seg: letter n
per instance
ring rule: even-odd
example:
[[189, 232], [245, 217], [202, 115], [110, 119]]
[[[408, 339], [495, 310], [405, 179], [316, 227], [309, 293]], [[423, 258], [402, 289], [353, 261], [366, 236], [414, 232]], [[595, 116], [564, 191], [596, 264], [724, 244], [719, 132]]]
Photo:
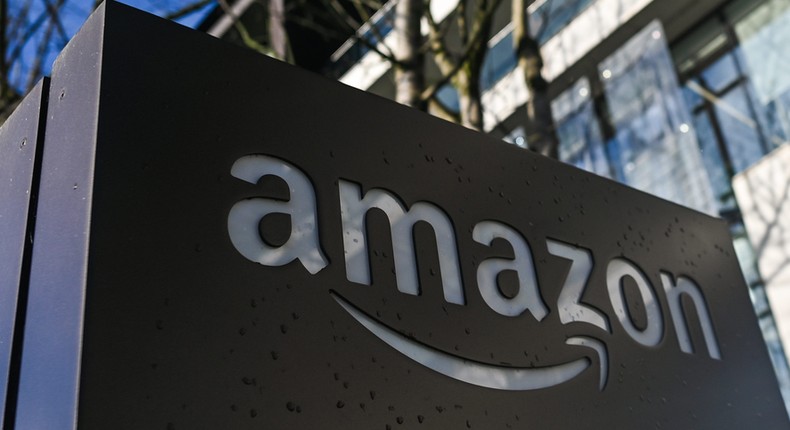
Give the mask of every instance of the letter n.
[[677, 278], [677, 283], [673, 282], [672, 275], [661, 271], [660, 275], [663, 286], [666, 293], [673, 322], [681, 350], [686, 353], [692, 354], [693, 350], [686, 319], [682, 307], [681, 300], [683, 295], [688, 296], [694, 304], [710, 357], [720, 361], [721, 355], [705, 300], [699, 288], [691, 279], [681, 276]]

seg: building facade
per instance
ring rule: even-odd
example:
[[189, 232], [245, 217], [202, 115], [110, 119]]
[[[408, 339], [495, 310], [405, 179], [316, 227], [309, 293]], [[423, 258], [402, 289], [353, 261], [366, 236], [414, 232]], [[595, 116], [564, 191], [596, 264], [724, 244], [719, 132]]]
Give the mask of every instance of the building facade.
[[[553, 114], [560, 145], [560, 160], [644, 191], [728, 221], [736, 249], [785, 399], [790, 401], [790, 373], [756, 258], [731, 181], [734, 177], [790, 139], [790, 0], [536, 0], [529, 5], [531, 31], [542, 47], [545, 77], [549, 80]], [[520, 72], [516, 68], [508, 1], [503, 3], [494, 23], [482, 79], [485, 132], [524, 147], [525, 104], [530, 96]], [[356, 39], [349, 39], [331, 57], [324, 73], [349, 85], [387, 97], [394, 98], [392, 65]], [[380, 9], [357, 33], [363, 39], [375, 33], [385, 44], [392, 41], [393, 0]], [[457, 0], [433, 1], [430, 8], [434, 19], [443, 20], [452, 14]], [[457, 95], [449, 85], [439, 92], [445, 105], [458, 106]]]

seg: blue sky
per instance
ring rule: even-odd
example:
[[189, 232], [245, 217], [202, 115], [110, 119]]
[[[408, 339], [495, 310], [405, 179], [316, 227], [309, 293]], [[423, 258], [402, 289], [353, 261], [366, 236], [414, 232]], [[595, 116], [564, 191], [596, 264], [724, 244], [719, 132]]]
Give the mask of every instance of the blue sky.
[[[161, 16], [197, 1], [193, 0], [126, 0], [121, 2], [152, 13]], [[182, 24], [193, 28], [200, 23], [205, 16], [217, 3], [213, 1], [209, 6], [204, 8], [177, 21]], [[76, 0], [84, 2], [86, 0]]]
[[[48, 47], [42, 65], [44, 74], [48, 74], [54, 60], [65, 44], [79, 29], [92, 11], [94, 0], [65, 0], [60, 14], [63, 31], [57, 33]], [[44, 26], [42, 26], [26, 44], [20, 48], [19, 59], [11, 64], [10, 77], [11, 84], [20, 92], [25, 93], [29, 84], [29, 76], [37, 55], [37, 47], [44, 36]], [[122, 0], [121, 2], [157, 15], [163, 16], [198, 0]], [[193, 28], [199, 24], [216, 3], [212, 3], [202, 9], [177, 21], [182, 24]], [[28, 25], [45, 11], [45, 0], [31, 0], [29, 13], [25, 14]], [[10, 22], [17, 21], [26, 2], [25, 0], [11, 0], [8, 5]], [[10, 42], [9, 50], [5, 53], [7, 60], [15, 46], [13, 37], [9, 36]], [[3, 26], [4, 32], [13, 30]], [[56, 3], [52, 0], [46, 0], [50, 3]]]

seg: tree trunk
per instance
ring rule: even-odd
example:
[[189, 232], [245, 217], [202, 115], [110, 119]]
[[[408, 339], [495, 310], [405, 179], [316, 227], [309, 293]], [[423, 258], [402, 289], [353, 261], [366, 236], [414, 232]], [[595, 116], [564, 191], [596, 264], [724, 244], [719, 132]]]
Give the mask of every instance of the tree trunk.
[[542, 75], [543, 62], [538, 42], [530, 35], [527, 11], [527, 0], [512, 0], [513, 37], [518, 66], [523, 74], [526, 85], [529, 92], [529, 98], [526, 105], [527, 119], [525, 124], [527, 145], [532, 150], [546, 156], [556, 159], [558, 158], [558, 140], [552, 116], [551, 107], [548, 91], [548, 84]]
[[[468, 24], [465, 16], [458, 16], [458, 22], [461, 40], [465, 45], [469, 40], [470, 34], [479, 34], [479, 42], [473, 45], [464, 65], [460, 68], [453, 82], [458, 92], [460, 112], [460, 123], [465, 127], [481, 131], [483, 127], [483, 120], [482, 93], [480, 85], [483, 64], [487, 50], [487, 42], [490, 36], [492, 24], [493, 14], [489, 12], [489, 8], [496, 8], [498, 2], [492, 3], [488, 0], [483, 0], [477, 5], [472, 22], [472, 29], [465, 28]], [[466, 15], [466, 8], [459, 7], [457, 14]]]
[[269, 17], [268, 28], [269, 44], [276, 58], [280, 59], [287, 62], [292, 62], [292, 58], [290, 58], [289, 42], [285, 27], [285, 13], [284, 0], [268, 0], [268, 13]]
[[454, 85], [457, 89], [459, 98], [459, 104], [460, 124], [468, 128], [476, 130], [481, 130], [483, 126], [481, 97], [479, 83], [479, 73], [476, 75], [464, 69], [458, 72], [458, 77], [454, 80]]
[[424, 88], [424, 55], [421, 49], [423, 38], [421, 31], [421, 20], [424, 10], [424, 0], [400, 0], [396, 6], [395, 19], [393, 31], [397, 38], [395, 53], [396, 60], [395, 71], [396, 101], [403, 104], [424, 110], [424, 104], [421, 99], [421, 95]]

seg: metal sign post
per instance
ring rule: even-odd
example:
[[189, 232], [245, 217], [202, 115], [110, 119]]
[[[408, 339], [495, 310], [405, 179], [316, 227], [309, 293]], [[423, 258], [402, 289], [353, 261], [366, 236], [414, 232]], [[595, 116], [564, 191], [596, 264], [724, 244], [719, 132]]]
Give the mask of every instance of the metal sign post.
[[44, 80], [32, 90], [0, 129], [0, 263], [0, 332], [0, 417], [5, 415], [8, 394], [15, 395], [19, 369], [21, 334], [23, 330], [31, 252], [32, 252], [35, 208], [41, 157], [41, 150], [46, 112], [44, 108], [47, 99], [48, 81]]
[[327, 80], [116, 3], [107, 3], [96, 12], [59, 58], [53, 71], [15, 429], [198, 428], [442, 428], [779, 428], [789, 423], [724, 222]]

